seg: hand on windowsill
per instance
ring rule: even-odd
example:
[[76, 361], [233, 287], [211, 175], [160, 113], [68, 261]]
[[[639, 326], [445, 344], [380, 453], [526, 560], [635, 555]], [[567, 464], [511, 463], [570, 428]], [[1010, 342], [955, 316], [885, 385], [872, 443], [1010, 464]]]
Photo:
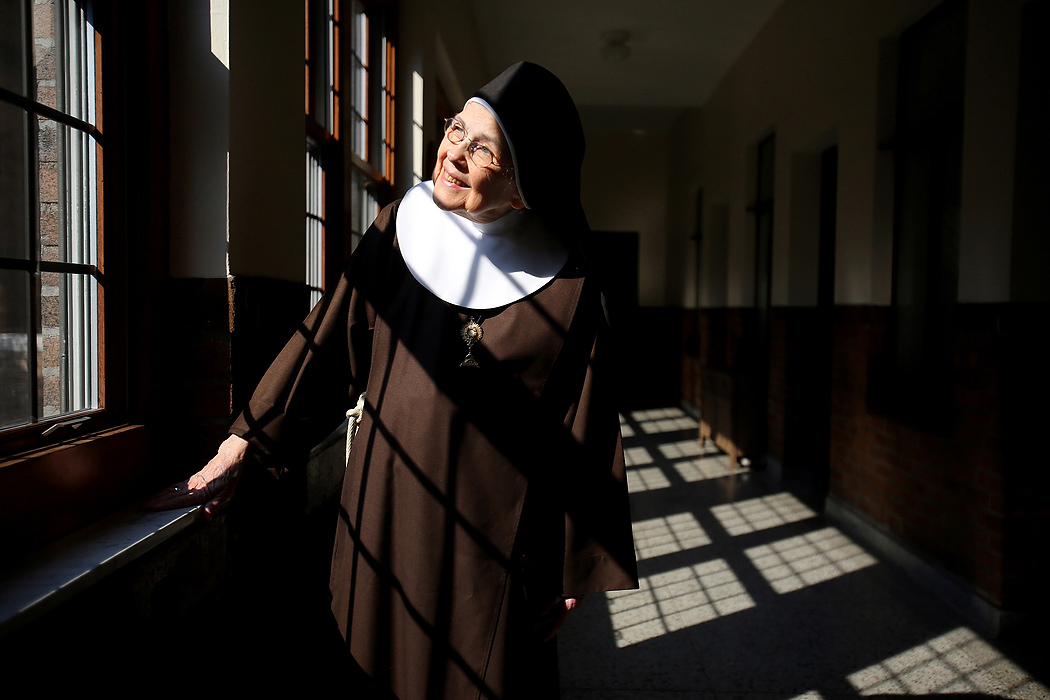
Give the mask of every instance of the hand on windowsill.
[[205, 467], [185, 480], [171, 485], [153, 495], [145, 502], [144, 507], [149, 510], [165, 510], [203, 504], [205, 518], [210, 521], [222, 506], [232, 497], [240, 478], [248, 449], [248, 442], [239, 436], [231, 435], [220, 446], [216, 454]]

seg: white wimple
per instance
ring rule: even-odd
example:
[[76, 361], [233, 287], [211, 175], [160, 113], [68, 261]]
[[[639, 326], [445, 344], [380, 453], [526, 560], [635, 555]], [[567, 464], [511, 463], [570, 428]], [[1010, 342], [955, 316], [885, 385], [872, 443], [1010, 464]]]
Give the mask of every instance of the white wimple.
[[433, 181], [427, 181], [414, 186], [404, 197], [397, 213], [397, 235], [402, 255], [412, 275], [435, 296], [454, 305], [479, 310], [498, 308], [522, 299], [541, 289], [555, 277], [568, 259], [568, 249], [528, 210], [515, 210], [492, 223], [477, 224], [463, 217], [440, 209], [433, 201]]

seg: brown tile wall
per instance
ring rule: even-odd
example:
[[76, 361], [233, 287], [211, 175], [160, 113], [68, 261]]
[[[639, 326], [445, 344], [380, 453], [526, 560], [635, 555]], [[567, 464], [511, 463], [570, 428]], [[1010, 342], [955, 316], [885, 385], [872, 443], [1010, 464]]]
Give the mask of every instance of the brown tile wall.
[[699, 344], [695, 358], [687, 354], [683, 363], [683, 377], [690, 377], [691, 384], [682, 390], [683, 399], [692, 394], [691, 402], [714, 426], [712, 437], [723, 436], [744, 456], [760, 456], [764, 451], [757, 416], [765, 414], [765, 406], [755, 393], [759, 353], [757, 334], [757, 316], [754, 309], [730, 308], [701, 309], [696, 316], [699, 332]]
[[[892, 315], [890, 307], [836, 307], [833, 319], [814, 309], [773, 308], [770, 317], [769, 392], [764, 402], [769, 454], [786, 465], [816, 465], [821, 440], [831, 491], [924, 558], [969, 582], [990, 601], [1006, 609], [1027, 609], [1040, 603], [1039, 583], [1050, 577], [1050, 471], [1039, 436], [1050, 422], [1050, 366], [1045, 360], [1050, 323], [1047, 305], [1006, 305], [957, 305], [955, 315], [953, 378], [937, 429], [918, 426], [895, 413], [882, 381], [890, 350]], [[682, 355], [682, 397], [703, 411], [712, 398], [704, 393], [704, 372], [748, 373], [754, 353], [753, 313], [745, 309], [706, 309], [686, 315], [685, 336], [692, 322], [700, 328], [699, 356]]]
[[702, 366], [700, 352], [702, 338], [700, 329], [701, 315], [696, 309], [687, 309], [683, 311], [682, 343], [683, 351], [681, 357], [681, 399], [696, 407], [700, 407], [701, 397], [701, 370]]
[[[873, 370], [885, 361], [891, 321], [889, 307], [839, 307], [835, 327], [831, 468], [832, 491], [928, 558], [967, 580], [996, 605], [1023, 604], [1025, 596], [1004, 574], [1015, 569], [1031, 570], [1033, 552], [1017, 552], [1008, 564], [1004, 559], [1009, 522], [1016, 517], [1008, 501], [1007, 476], [1014, 469], [1020, 504], [1032, 478], [1029, 466], [1009, 465], [1006, 424], [1017, 419], [1018, 409], [1003, 400], [1018, 375], [1010, 340], [1001, 333], [1001, 319], [1010, 308], [987, 305], [958, 305], [954, 346], [954, 402], [948, 402], [947, 431], [929, 431], [898, 419], [872, 398], [881, 373]], [[1047, 370], [1031, 366], [1020, 371], [1034, 378]]]

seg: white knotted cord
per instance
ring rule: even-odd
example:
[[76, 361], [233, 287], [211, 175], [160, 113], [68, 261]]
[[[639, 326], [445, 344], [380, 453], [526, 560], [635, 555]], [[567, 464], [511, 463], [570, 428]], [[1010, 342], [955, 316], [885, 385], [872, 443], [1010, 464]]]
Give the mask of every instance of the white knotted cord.
[[345, 413], [348, 420], [346, 435], [345, 461], [348, 465], [353, 440], [356, 435], [363, 413], [365, 398], [365, 394], [363, 391], [359, 397], [356, 406]]

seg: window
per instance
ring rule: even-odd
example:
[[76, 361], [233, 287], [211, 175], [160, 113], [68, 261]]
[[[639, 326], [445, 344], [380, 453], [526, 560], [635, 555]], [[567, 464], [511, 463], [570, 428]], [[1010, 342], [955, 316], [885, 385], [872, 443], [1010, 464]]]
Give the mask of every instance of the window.
[[391, 199], [394, 172], [395, 47], [389, 35], [393, 24], [389, 6], [381, 3], [367, 3], [362, 0], [350, 0], [351, 9], [350, 103], [351, 161], [351, 234], [355, 245], [377, 214], [380, 206]]
[[95, 27], [92, 3], [85, 0], [24, 0], [0, 5], [0, 158], [0, 430], [30, 429], [42, 434], [54, 429], [56, 421], [104, 407], [102, 322], [105, 278], [101, 249], [103, 230], [101, 107], [101, 38]]
[[306, 148], [306, 283], [309, 289], [309, 307], [313, 307], [319, 300], [325, 288], [327, 249], [332, 242], [327, 235], [327, 226], [331, 212], [327, 204], [329, 200], [327, 188], [340, 182], [338, 177], [329, 178], [329, 173], [339, 173], [341, 160], [338, 147], [340, 98], [339, 73], [340, 0], [305, 0], [307, 29], [305, 103], [307, 120]]
[[319, 301], [324, 291], [325, 233], [326, 222], [325, 215], [325, 173], [321, 159], [320, 148], [308, 138], [306, 158], [306, 283], [309, 289], [309, 303], [310, 309]]
[[894, 411], [903, 419], [932, 430], [945, 431], [951, 426], [932, 422], [949, 420], [954, 399], [953, 357], [954, 311], [958, 296], [959, 248], [966, 11], [964, 2], [952, 1], [943, 4], [906, 31], [900, 38], [897, 76], [896, 123], [892, 146], [895, 166], [893, 326], [894, 378], [888, 385], [896, 396]]
[[[325, 290], [325, 265], [329, 246], [332, 242], [326, 234], [330, 212], [326, 202], [333, 198], [328, 197], [329, 173], [338, 173], [341, 161], [338, 144], [340, 134], [339, 120], [341, 92], [339, 86], [340, 0], [306, 0], [306, 105], [307, 125], [306, 148], [306, 282], [309, 289], [309, 306], [313, 308]], [[330, 180], [334, 186], [340, 181], [337, 177]]]
[[0, 415], [0, 532], [18, 533], [0, 540], [0, 555], [10, 559], [132, 502], [156, 465], [149, 428], [142, 424], [160, 395], [162, 364], [156, 351], [158, 280], [167, 271], [168, 249], [164, 234], [168, 185], [162, 156], [167, 144], [166, 126], [151, 117], [167, 113], [164, 89], [154, 79], [167, 14], [151, 3], [115, 3], [108, 0], [8, 0], [0, 3]]
[[[381, 2], [364, 3], [360, 0], [306, 0], [307, 38], [306, 65], [306, 103], [307, 125], [306, 154], [306, 209], [307, 281], [313, 306], [325, 289], [325, 280], [337, 278], [344, 262], [392, 192], [394, 147], [394, 47], [387, 34], [392, 23], [390, 6]], [[349, 225], [332, 225], [344, 221], [345, 180], [349, 179]], [[345, 228], [347, 237], [332, 234]], [[350, 46], [345, 56], [341, 50], [342, 45]], [[350, 99], [343, 101], [344, 88]]]

